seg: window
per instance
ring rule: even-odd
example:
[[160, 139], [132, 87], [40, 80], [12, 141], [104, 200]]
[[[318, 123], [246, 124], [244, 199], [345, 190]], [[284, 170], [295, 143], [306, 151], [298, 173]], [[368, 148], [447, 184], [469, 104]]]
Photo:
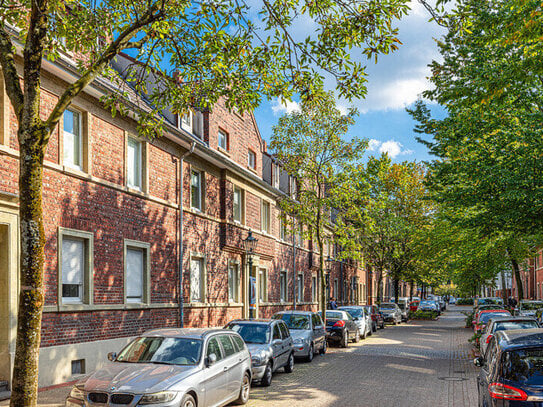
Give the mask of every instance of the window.
[[304, 283], [303, 274], [298, 274], [297, 279], [297, 284], [296, 288], [297, 294], [297, 301], [299, 302], [303, 302], [303, 295]]
[[344, 302], [348, 300], [348, 290], [349, 292], [348, 283], [347, 281], [344, 281], [343, 286], [342, 298]]
[[228, 268], [228, 294], [229, 302], [238, 303], [239, 301], [239, 263], [231, 262]]
[[298, 229], [297, 227], [296, 238], [296, 244], [297, 246], [302, 247], [303, 245], [303, 225], [299, 225]]
[[92, 285], [93, 263], [93, 234], [69, 229], [59, 228], [59, 240], [58, 244], [59, 250], [59, 277], [58, 281], [59, 287], [59, 303], [64, 305], [69, 304], [88, 304], [92, 303]]
[[273, 328], [273, 335], [272, 340], [281, 339], [281, 332], [278, 323], [276, 323]]
[[287, 237], [287, 229], [285, 216], [283, 213], [280, 217], [280, 239], [284, 241], [286, 241]]
[[269, 233], [270, 215], [270, 206], [269, 202], [263, 201], [262, 200], [261, 211], [261, 228], [263, 232]]
[[82, 128], [81, 114], [79, 112], [68, 109], [64, 111], [63, 120], [63, 161], [66, 166], [82, 170], [83, 165], [83, 151]]
[[142, 188], [142, 143], [134, 138], [129, 137], [127, 144], [127, 185], [130, 187], [141, 190]]
[[339, 288], [338, 279], [334, 279], [333, 294], [336, 299], [339, 300]]
[[222, 345], [223, 349], [225, 353], [225, 357], [228, 357], [236, 353], [236, 351], [232, 342], [230, 338], [230, 335], [221, 335], [220, 334], [219, 339]]
[[279, 189], [280, 183], [280, 168], [278, 164], [276, 163], [272, 163], [271, 167], [272, 175], [272, 186], [278, 189]]
[[223, 358], [221, 349], [218, 341], [216, 337], [214, 337], [209, 340], [207, 349], [206, 353], [206, 357], [208, 357], [212, 354], [216, 354], [217, 361], [221, 360]]
[[313, 276], [311, 282], [311, 301], [314, 302], [317, 300], [317, 277], [315, 276]]
[[218, 147], [226, 151], [227, 151], [229, 146], [229, 142], [228, 133], [227, 133], [221, 129], [219, 129], [218, 134]]
[[280, 332], [281, 330], [282, 339], [287, 339], [290, 337], [290, 333], [285, 323], [281, 321], [279, 324]]
[[231, 336], [231, 338], [239, 350], [240, 351], [246, 349], [245, 344], [245, 342], [240, 337], [236, 336]]
[[255, 168], [256, 170], [256, 154], [252, 150], [248, 150], [248, 167], [254, 170]]
[[203, 303], [205, 299], [205, 274], [204, 259], [200, 257], [191, 257], [190, 278], [190, 301]]
[[286, 302], [288, 298], [287, 295], [287, 272], [283, 270], [280, 274], [280, 301], [282, 302]]
[[233, 197], [233, 217], [234, 221], [243, 224], [244, 222], [244, 209], [245, 207], [244, 192], [241, 188], [234, 186]]
[[142, 303], [147, 302], [147, 292], [148, 260], [147, 262], [148, 254], [148, 245], [144, 244], [138, 244], [139, 247], [127, 244], [125, 250], [125, 297], [127, 303]]
[[260, 302], [267, 302], [267, 270], [265, 269], [260, 269], [259, 272], [259, 298]]
[[202, 177], [203, 173], [198, 171], [192, 170], [191, 173], [191, 208], [199, 211], [203, 211], [203, 201], [202, 196], [203, 198]]
[[203, 114], [198, 111], [189, 111], [181, 115], [178, 115], [178, 128], [184, 129], [186, 131], [195, 135], [199, 138], [203, 138]]

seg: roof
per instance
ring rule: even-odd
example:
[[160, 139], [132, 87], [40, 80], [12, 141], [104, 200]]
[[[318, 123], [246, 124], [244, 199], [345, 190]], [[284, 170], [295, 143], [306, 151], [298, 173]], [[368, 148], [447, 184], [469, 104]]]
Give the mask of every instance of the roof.
[[527, 329], [499, 331], [496, 335], [496, 337], [502, 349], [506, 350], [519, 349], [527, 347], [543, 347], [543, 328], [535, 328], [533, 329]]
[[487, 310], [482, 310], [478, 313], [482, 314], [493, 313], [505, 312], [509, 313], [511, 312], [505, 309], [489, 309]]
[[263, 324], [261, 323], [269, 324], [275, 321], [276, 320], [268, 319], [236, 319], [234, 320], [229, 322], [229, 324], [234, 323], [258, 323]]
[[500, 316], [502, 317], [497, 317], [489, 319], [489, 324], [492, 320], [492, 322], [500, 322], [519, 321], [533, 321], [537, 322], [535, 318], [531, 317], [518, 317], [514, 316], [506, 317]]
[[231, 333], [231, 331], [226, 330], [219, 328], [164, 328], [162, 329], [157, 329], [146, 331], [141, 335], [146, 337], [153, 336], [161, 336], [168, 337], [202, 339], [206, 336], [212, 333], [222, 332], [226, 332]]
[[313, 311], [295, 310], [287, 310], [283, 311], [280, 311], [275, 314], [293, 314], [306, 315], [310, 315], [314, 313]]

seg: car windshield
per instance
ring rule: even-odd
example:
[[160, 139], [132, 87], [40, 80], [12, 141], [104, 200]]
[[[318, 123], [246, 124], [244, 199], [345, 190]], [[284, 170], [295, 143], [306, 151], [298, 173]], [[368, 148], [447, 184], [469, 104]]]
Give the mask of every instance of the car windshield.
[[326, 318], [329, 319], [343, 319], [343, 314], [340, 312], [335, 311], [331, 311], [327, 310], [326, 313]]
[[482, 298], [478, 300], [478, 303], [479, 305], [484, 304], [503, 304], [503, 300], [498, 298]]
[[121, 352], [115, 360], [119, 362], [134, 363], [151, 363], [164, 364], [187, 365], [196, 365], [200, 359], [202, 345], [202, 341], [198, 339], [163, 337], [141, 337], [136, 339], [121, 351]]
[[422, 306], [432, 305], [432, 306], [436, 304], [432, 301], [421, 301], [419, 305]]
[[512, 315], [508, 312], [490, 312], [488, 313], [484, 313], [480, 315], [479, 320], [480, 323], [486, 323], [489, 319], [499, 317], [504, 317]]
[[543, 302], [536, 302], [522, 303], [521, 301], [519, 308], [521, 310], [538, 310], [543, 308]]
[[270, 342], [270, 326], [266, 324], [242, 323], [233, 323], [229, 325], [228, 324], [227, 329], [231, 329], [239, 334], [247, 344], [264, 344]]
[[380, 308], [383, 309], [395, 309], [395, 304], [391, 303], [384, 303], [380, 305]]
[[341, 307], [341, 309], [348, 312], [351, 316], [356, 318], [364, 316], [363, 315], [363, 310], [360, 308]]
[[405, 310], [406, 308], [406, 307], [405, 303], [398, 303], [398, 305], [401, 310]]
[[305, 315], [297, 314], [277, 314], [272, 317], [275, 319], [282, 319], [287, 325], [289, 329], [294, 330], [310, 330], [310, 325], [309, 316]]
[[494, 332], [506, 330], [517, 329], [524, 329], [539, 328], [538, 322], [534, 321], [504, 321], [495, 323], [493, 328]]
[[534, 349], [523, 349], [505, 352], [503, 358], [503, 374], [505, 379], [518, 382], [522, 382], [525, 385], [541, 385], [543, 382], [543, 348], [538, 348]]

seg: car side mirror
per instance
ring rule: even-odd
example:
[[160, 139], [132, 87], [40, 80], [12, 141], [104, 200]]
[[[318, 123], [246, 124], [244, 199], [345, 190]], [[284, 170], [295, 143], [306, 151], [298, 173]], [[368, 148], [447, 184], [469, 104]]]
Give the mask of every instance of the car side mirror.
[[478, 367], [483, 367], [485, 365], [485, 361], [483, 357], [478, 357], [473, 360], [474, 365]]
[[107, 354], [107, 359], [110, 361], [115, 361], [116, 357], [117, 357], [117, 353], [115, 352], [111, 352]]
[[276, 339], [272, 341], [272, 345], [280, 345], [282, 344], [282, 340], [280, 339]]
[[206, 366], [209, 367], [216, 363], [217, 362], [217, 358], [216, 354], [212, 353], [207, 358], [206, 362]]

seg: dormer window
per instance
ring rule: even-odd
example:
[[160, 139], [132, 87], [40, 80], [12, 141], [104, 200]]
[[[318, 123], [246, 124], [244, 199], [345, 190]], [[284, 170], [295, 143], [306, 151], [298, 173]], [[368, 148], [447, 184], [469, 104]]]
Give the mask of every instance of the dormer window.
[[256, 155], [254, 151], [250, 150], [248, 150], [248, 167], [254, 170], [256, 169]]
[[203, 114], [198, 111], [189, 111], [183, 114], [178, 115], [178, 120], [177, 127], [193, 134], [199, 138], [203, 138]]

